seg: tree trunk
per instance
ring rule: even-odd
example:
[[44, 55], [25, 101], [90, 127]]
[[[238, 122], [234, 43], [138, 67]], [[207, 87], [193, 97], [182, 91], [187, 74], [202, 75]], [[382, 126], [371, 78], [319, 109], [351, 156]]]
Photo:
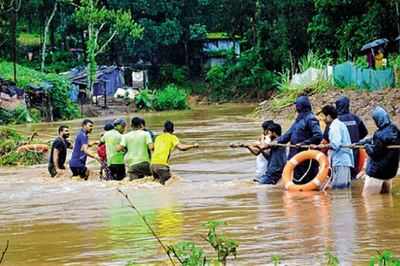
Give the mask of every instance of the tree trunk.
[[185, 64], [188, 68], [189, 70], [189, 54], [188, 47], [188, 43], [186, 40], [184, 43], [185, 59]]
[[13, 9], [12, 14], [12, 21], [11, 25], [12, 29], [12, 37], [13, 47], [12, 51], [13, 61], [13, 71], [14, 81], [16, 84], [17, 80], [17, 71], [16, 67], [17, 61], [17, 48], [16, 31], [17, 15], [17, 11]]
[[53, 19], [57, 10], [57, 1], [56, 1], [53, 8], [52, 12], [45, 25], [44, 32], [44, 38], [42, 46], [42, 50], [41, 67], [41, 71], [44, 72], [45, 63], [46, 55], [46, 49], [47, 37], [51, 22]]

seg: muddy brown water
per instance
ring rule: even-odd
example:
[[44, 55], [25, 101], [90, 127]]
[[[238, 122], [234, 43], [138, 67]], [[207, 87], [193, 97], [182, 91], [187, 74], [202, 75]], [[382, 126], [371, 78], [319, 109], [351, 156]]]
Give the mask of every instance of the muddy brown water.
[[[395, 195], [377, 195], [366, 199], [361, 197], [361, 183], [356, 183], [351, 190], [328, 192], [290, 193], [274, 187], [255, 185], [250, 182], [254, 174], [255, 159], [244, 150], [233, 150], [228, 148], [229, 143], [250, 141], [259, 135], [259, 122], [247, 116], [255, 107], [250, 105], [225, 105], [198, 107], [191, 111], [144, 114], [148, 127], [160, 133], [163, 120], [168, 119], [176, 121], [176, 132], [183, 142], [198, 142], [203, 148], [186, 152], [174, 152], [171, 169], [182, 178], [165, 187], [151, 182], [132, 184], [120, 184], [112, 182], [102, 182], [96, 179], [85, 182], [72, 181], [67, 178], [57, 180], [48, 178], [45, 165], [25, 168], [0, 168], [0, 249], [9, 239], [10, 245], [3, 265], [126, 265], [129, 261], [142, 265], [167, 265], [167, 260], [160, 247], [134, 212], [127, 207], [127, 203], [115, 189], [119, 188], [128, 193], [133, 202], [144, 214], [162, 240], [167, 244], [173, 244], [180, 240], [192, 240], [209, 250], [200, 237], [206, 233], [203, 224], [210, 220], [226, 221], [225, 233], [240, 243], [237, 260], [228, 262], [232, 265], [269, 265], [274, 254], [280, 256], [284, 265], [323, 265], [325, 253], [329, 250], [340, 258], [341, 265], [367, 265], [369, 258], [379, 250], [389, 249], [400, 255], [400, 197]], [[53, 134], [61, 123], [49, 123], [19, 127], [18, 130], [27, 132], [35, 130], [44, 138]], [[97, 127], [91, 139], [98, 136], [105, 121], [112, 118], [96, 119]], [[68, 122], [74, 133], [79, 127], [79, 121]], [[90, 167], [96, 169], [96, 163], [90, 162]]]

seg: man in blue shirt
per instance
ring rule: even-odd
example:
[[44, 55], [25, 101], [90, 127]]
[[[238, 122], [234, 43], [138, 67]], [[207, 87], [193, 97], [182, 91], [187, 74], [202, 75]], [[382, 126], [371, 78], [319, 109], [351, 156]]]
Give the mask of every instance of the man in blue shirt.
[[73, 177], [78, 176], [86, 180], [88, 179], [90, 173], [86, 166], [86, 162], [87, 156], [95, 159], [99, 161], [100, 160], [97, 155], [89, 150], [90, 146], [88, 140], [88, 135], [93, 131], [94, 124], [91, 120], [85, 119], [82, 123], [82, 127], [76, 136], [73, 150], [71, 159], [69, 164]]
[[350, 186], [351, 182], [351, 170], [354, 166], [354, 162], [353, 153], [351, 149], [343, 146], [349, 146], [352, 144], [350, 135], [348, 130], [346, 126], [343, 122], [339, 120], [337, 111], [335, 107], [331, 105], [327, 105], [323, 107], [321, 112], [324, 116], [324, 120], [327, 126], [329, 126], [329, 144], [324, 145], [329, 148], [329, 153], [328, 151], [332, 171], [332, 175], [331, 188], [346, 188]]

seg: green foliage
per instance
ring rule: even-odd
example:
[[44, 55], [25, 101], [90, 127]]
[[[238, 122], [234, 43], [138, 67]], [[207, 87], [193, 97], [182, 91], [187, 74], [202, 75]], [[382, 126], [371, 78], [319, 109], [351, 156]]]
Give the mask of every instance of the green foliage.
[[45, 160], [43, 154], [32, 152], [21, 153], [17, 153], [16, 150], [20, 144], [21, 145], [24, 141], [24, 138], [14, 130], [9, 128], [0, 128], [0, 166], [4, 166], [27, 165], [33, 165], [41, 163]]
[[260, 59], [260, 54], [254, 49], [242, 53], [240, 57], [236, 59], [235, 55], [230, 52], [227, 62], [223, 65], [217, 65], [212, 67], [207, 73], [206, 79], [210, 87], [210, 98], [214, 100], [226, 100], [235, 99], [239, 97], [248, 97], [261, 96], [274, 89], [275, 87], [277, 76], [272, 72], [267, 70], [265, 66]]
[[143, 110], [148, 110], [153, 109], [153, 106], [154, 96], [153, 92], [148, 89], [143, 89], [145, 90], [141, 90], [135, 97], [135, 104], [138, 109]]
[[299, 64], [299, 69], [301, 73], [305, 72], [306, 70], [310, 68], [323, 69], [328, 65], [330, 64], [332, 60], [328, 57], [324, 56], [322, 56], [317, 52], [313, 52], [311, 49], [305, 56], [301, 57], [298, 64]]
[[40, 121], [41, 120], [32, 119], [29, 113], [29, 112], [25, 106], [20, 105], [14, 110], [8, 110], [1, 108], [0, 109], [0, 124], [18, 124], [36, 122]]
[[178, 85], [182, 85], [183, 84], [187, 81], [188, 77], [188, 68], [186, 67], [180, 67], [176, 65], [172, 64], [165, 64], [160, 67], [160, 80], [161, 84], [168, 84], [173, 83]]
[[[50, 96], [53, 107], [53, 115], [55, 119], [71, 119], [79, 117], [80, 115], [78, 106], [71, 101], [69, 97], [69, 89], [71, 85], [69, 80], [59, 75], [55, 74], [46, 74], [33, 70], [29, 68], [18, 65], [17, 68], [17, 86], [25, 89], [30, 84], [39, 85], [43, 82], [49, 82], [54, 86], [50, 91]], [[6, 79], [13, 79], [13, 67], [11, 62], [0, 61], [0, 72], [2, 76]]]
[[277, 266], [281, 264], [281, 257], [276, 255], [272, 256], [272, 262], [274, 266]]
[[189, 108], [188, 99], [187, 101], [188, 96], [185, 90], [178, 88], [175, 84], [170, 84], [164, 88], [153, 92], [147, 89], [141, 90], [135, 98], [135, 104], [138, 109], [142, 110], [154, 110], [158, 111], [173, 110], [183, 110]]
[[339, 266], [340, 264], [338, 257], [337, 257], [334, 255], [328, 250], [325, 253], [326, 260], [325, 265], [328, 266]]
[[225, 265], [228, 257], [232, 255], [236, 258], [238, 245], [236, 241], [228, 238], [222, 233], [217, 233], [217, 228], [222, 225], [225, 225], [225, 223], [220, 221], [207, 221], [206, 226], [209, 230], [206, 241], [212, 246], [217, 253], [217, 257], [219, 262], [223, 263]]
[[371, 257], [369, 265], [372, 266], [400, 266], [400, 259], [395, 257], [394, 256], [392, 252], [388, 251], [384, 251], [382, 252], [378, 252], [378, 254], [377, 256], [373, 256]]
[[[216, 257], [214, 261], [213, 259], [212, 265], [226, 265], [227, 259], [230, 256], [234, 256], [236, 259], [238, 245], [236, 241], [227, 238], [223, 232], [217, 232], [218, 227], [226, 223], [219, 221], [208, 221], [205, 225], [208, 230], [208, 235], [203, 239], [209, 243], [216, 253]], [[176, 257], [182, 265], [187, 266], [195, 266], [210, 265], [210, 261], [206, 255], [203, 249], [197, 246], [193, 242], [183, 241], [169, 247], [168, 253]]]
[[21, 34], [20, 32], [18, 39], [18, 43], [23, 46], [35, 47], [39, 47], [41, 43], [40, 36], [39, 34], [35, 33], [30, 33], [22, 32]]
[[199, 266], [206, 265], [207, 261], [206, 255], [205, 254], [202, 248], [195, 246], [197, 245], [192, 242], [184, 241], [176, 244], [170, 247], [168, 252], [172, 255], [178, 258], [181, 263], [181, 265], [186, 266]]
[[[116, 10], [110, 10], [95, 0], [82, 0], [74, 16], [76, 21], [79, 25], [87, 27], [88, 34], [88, 38], [86, 41], [86, 49], [88, 61], [88, 81], [90, 92], [94, 84], [97, 66], [96, 57], [105, 50], [110, 43], [117, 35], [128, 36], [134, 39], [140, 38], [143, 32], [143, 28], [139, 24], [134, 21], [130, 11]], [[105, 35], [106, 40], [101, 43], [101, 35]], [[108, 27], [108, 32], [103, 30]]]
[[183, 110], [188, 108], [187, 95], [185, 91], [179, 88], [173, 84], [168, 85], [168, 86], [161, 90], [156, 91], [153, 105], [155, 110], [159, 111], [170, 110]]
[[225, 83], [225, 69], [223, 66], [219, 65], [214, 65], [216, 66], [211, 67], [209, 71], [207, 73], [206, 80], [209, 84], [212, 90], [219, 91], [223, 91], [226, 84]]
[[361, 57], [357, 57], [355, 61], [355, 65], [360, 68], [368, 68], [368, 64], [367, 60], [365, 56], [359, 56]]
[[286, 70], [280, 74], [280, 81], [277, 82], [278, 93], [272, 100], [272, 108], [274, 111], [278, 111], [288, 106], [292, 105], [297, 97], [301, 95], [311, 95], [326, 92], [331, 86], [330, 82], [321, 78], [316, 80], [311, 84], [306, 85], [302, 86], [296, 86], [289, 83], [291, 82], [290, 71]]

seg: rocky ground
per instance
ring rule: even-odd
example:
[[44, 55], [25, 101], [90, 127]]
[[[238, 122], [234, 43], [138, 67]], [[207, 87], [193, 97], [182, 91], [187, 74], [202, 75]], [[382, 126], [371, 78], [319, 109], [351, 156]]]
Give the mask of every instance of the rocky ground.
[[[387, 89], [373, 92], [349, 90], [331, 90], [323, 94], [317, 94], [309, 96], [313, 107], [314, 112], [318, 112], [325, 104], [334, 104], [336, 100], [341, 96], [344, 95], [350, 98], [351, 102], [351, 111], [365, 120], [371, 120], [371, 112], [375, 106], [379, 105], [383, 107], [394, 117], [397, 122], [400, 122], [400, 89]], [[278, 111], [273, 110], [271, 103], [271, 101], [266, 101], [261, 103], [257, 111], [258, 118], [267, 119], [274, 119], [279, 120], [292, 119], [295, 115], [293, 106], [290, 106]]]

